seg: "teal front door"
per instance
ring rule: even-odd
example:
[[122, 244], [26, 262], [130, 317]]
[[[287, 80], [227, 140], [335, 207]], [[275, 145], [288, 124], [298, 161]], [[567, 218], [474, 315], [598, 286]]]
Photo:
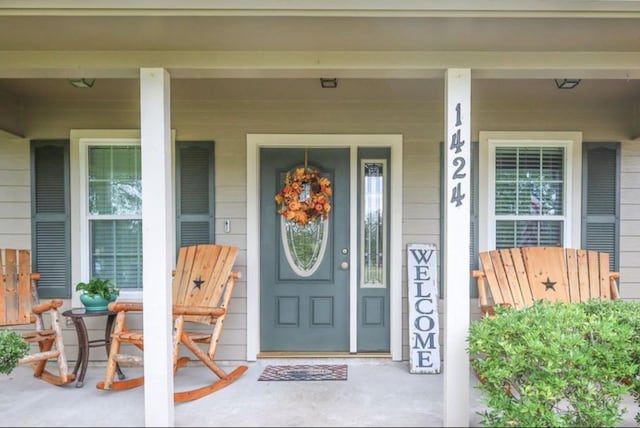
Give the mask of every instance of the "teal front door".
[[[335, 148], [326, 149], [278, 148], [261, 148], [260, 153], [260, 319], [260, 347], [262, 352], [349, 352], [349, 322], [350, 318], [349, 289], [350, 274], [349, 219], [350, 192], [349, 187], [349, 149]], [[306, 165], [310, 168], [317, 169], [321, 176], [329, 179], [332, 187], [331, 208], [327, 219], [300, 226], [292, 220], [288, 220], [278, 212], [281, 206], [275, 202], [275, 195], [282, 190], [287, 173], [294, 173], [296, 169]]]

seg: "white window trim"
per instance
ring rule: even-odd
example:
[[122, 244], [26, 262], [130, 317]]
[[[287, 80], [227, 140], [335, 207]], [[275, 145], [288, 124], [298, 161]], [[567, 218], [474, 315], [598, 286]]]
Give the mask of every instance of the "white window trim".
[[[87, 175], [87, 146], [101, 144], [107, 145], [120, 144], [141, 144], [141, 134], [139, 129], [125, 130], [101, 130], [70, 130], [70, 164], [71, 226], [71, 250], [72, 266], [71, 276], [72, 288], [72, 307], [81, 306], [81, 303], [73, 285], [81, 281], [87, 281], [90, 272], [89, 259], [88, 209], [86, 195], [88, 186]], [[172, 130], [172, 177], [175, 177], [175, 130]], [[175, 189], [174, 182], [171, 189]], [[174, 206], [171, 212], [175, 212]]]
[[[260, 215], [259, 196], [259, 150], [263, 147], [350, 147], [350, 187], [355, 193], [358, 172], [357, 155], [357, 147], [389, 147], [391, 151], [389, 189], [400, 189], [390, 194], [389, 252], [390, 324], [390, 347], [392, 360], [401, 362], [403, 333], [402, 324], [402, 192], [402, 152], [403, 138], [401, 134], [247, 134], [247, 266], [260, 266], [259, 226]], [[259, 268], [247, 270], [247, 361], [256, 361], [260, 347]], [[351, 303], [350, 338], [350, 352], [357, 353], [357, 283], [355, 269], [350, 269], [350, 297]], [[350, 204], [350, 248], [357, 248], [358, 241], [354, 232], [357, 228], [357, 199], [352, 197]], [[349, 262], [352, 267], [357, 264], [357, 251], [351, 251]]]
[[[388, 180], [388, 176], [387, 160], [378, 158], [362, 158], [360, 161], [360, 169], [359, 171], [361, 183], [360, 194], [360, 201], [362, 213], [359, 218], [360, 234], [360, 249], [361, 249], [359, 266], [360, 284], [360, 288], [377, 288], [382, 289], [387, 288], [387, 257], [388, 253], [387, 232], [389, 225], [387, 220], [388, 208], [387, 204]], [[383, 214], [383, 228], [382, 251], [383, 255], [382, 262], [382, 283], [372, 283], [366, 284], [364, 281], [364, 271], [365, 267], [364, 256], [364, 250], [365, 240], [364, 236], [365, 224], [365, 218], [364, 211], [366, 194], [364, 186], [365, 172], [365, 163], [375, 163], [382, 164], [383, 170], [383, 190], [382, 194]]]
[[560, 146], [565, 148], [565, 210], [566, 208], [563, 240], [565, 247], [580, 248], [581, 224], [581, 218], [582, 132], [554, 132], [534, 131], [530, 132], [514, 131], [480, 131], [479, 139], [479, 251], [485, 251], [495, 249], [495, 196], [493, 190], [495, 186], [495, 163], [491, 161], [495, 156], [495, 147], [500, 146]]

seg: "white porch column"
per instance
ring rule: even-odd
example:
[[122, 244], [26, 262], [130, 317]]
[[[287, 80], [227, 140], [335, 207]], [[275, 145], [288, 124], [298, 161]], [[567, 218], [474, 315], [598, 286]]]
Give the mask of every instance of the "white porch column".
[[445, 320], [444, 327], [444, 426], [451, 427], [469, 426], [469, 360], [467, 352], [467, 338], [470, 316], [470, 282], [469, 259], [470, 229], [470, 120], [471, 84], [470, 69], [447, 69], [445, 77], [445, 178], [445, 215], [443, 263]]
[[174, 259], [172, 215], [171, 144], [170, 115], [170, 78], [168, 72], [161, 68], [141, 68], [140, 73], [141, 144], [143, 248], [143, 326], [145, 339], [144, 364], [145, 426], [174, 426], [172, 331], [172, 310], [171, 273]]

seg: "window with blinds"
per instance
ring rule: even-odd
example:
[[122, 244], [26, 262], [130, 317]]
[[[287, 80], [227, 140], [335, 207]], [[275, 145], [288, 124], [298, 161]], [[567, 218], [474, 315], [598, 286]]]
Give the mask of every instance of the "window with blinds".
[[503, 248], [533, 246], [563, 246], [563, 239], [565, 219], [565, 151], [563, 147], [545, 146], [541, 147], [529, 146], [500, 146], [495, 148], [495, 238], [496, 248]]
[[123, 145], [88, 146], [88, 188], [87, 197], [90, 249], [90, 277], [110, 278], [121, 288], [136, 288], [142, 285], [142, 215], [141, 182], [141, 155], [140, 146]]

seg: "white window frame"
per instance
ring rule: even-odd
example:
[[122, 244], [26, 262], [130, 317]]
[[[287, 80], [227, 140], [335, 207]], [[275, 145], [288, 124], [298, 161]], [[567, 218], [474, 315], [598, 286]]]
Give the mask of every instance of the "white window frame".
[[89, 207], [88, 200], [89, 196], [88, 167], [88, 158], [89, 148], [101, 146], [105, 147], [126, 146], [140, 146], [140, 139], [128, 139], [124, 138], [112, 139], [95, 139], [87, 138], [80, 140], [80, 154], [81, 158], [80, 167], [80, 199], [80, 211], [82, 220], [81, 227], [82, 252], [81, 261], [81, 266], [83, 274], [83, 278], [89, 279], [91, 275], [91, 271], [90, 224], [91, 220], [138, 220], [142, 223], [142, 212], [136, 215], [92, 215], [89, 211]]
[[[388, 215], [387, 197], [388, 185], [387, 175], [388, 173], [387, 160], [383, 158], [362, 158], [360, 161], [360, 167], [359, 171], [361, 183], [360, 196], [361, 209], [362, 213], [359, 220], [360, 224], [360, 273], [360, 288], [387, 288], [387, 258], [388, 254], [387, 233], [389, 226], [387, 219]], [[383, 218], [382, 254], [383, 252], [382, 263], [382, 282], [378, 283], [364, 283], [365, 257], [364, 251], [365, 241], [365, 215], [364, 211], [366, 194], [365, 189], [365, 163], [374, 163], [381, 164], [383, 169], [383, 187], [382, 192]]]
[[564, 221], [563, 234], [563, 242], [565, 247], [572, 247], [579, 248], [581, 227], [580, 216], [581, 206], [582, 132], [502, 131], [480, 131], [479, 136], [479, 165], [480, 169], [479, 198], [479, 251], [495, 250], [495, 149], [499, 146], [563, 147], [565, 151], [564, 206], [565, 211], [563, 216], [554, 216], [553, 220], [562, 217]]

